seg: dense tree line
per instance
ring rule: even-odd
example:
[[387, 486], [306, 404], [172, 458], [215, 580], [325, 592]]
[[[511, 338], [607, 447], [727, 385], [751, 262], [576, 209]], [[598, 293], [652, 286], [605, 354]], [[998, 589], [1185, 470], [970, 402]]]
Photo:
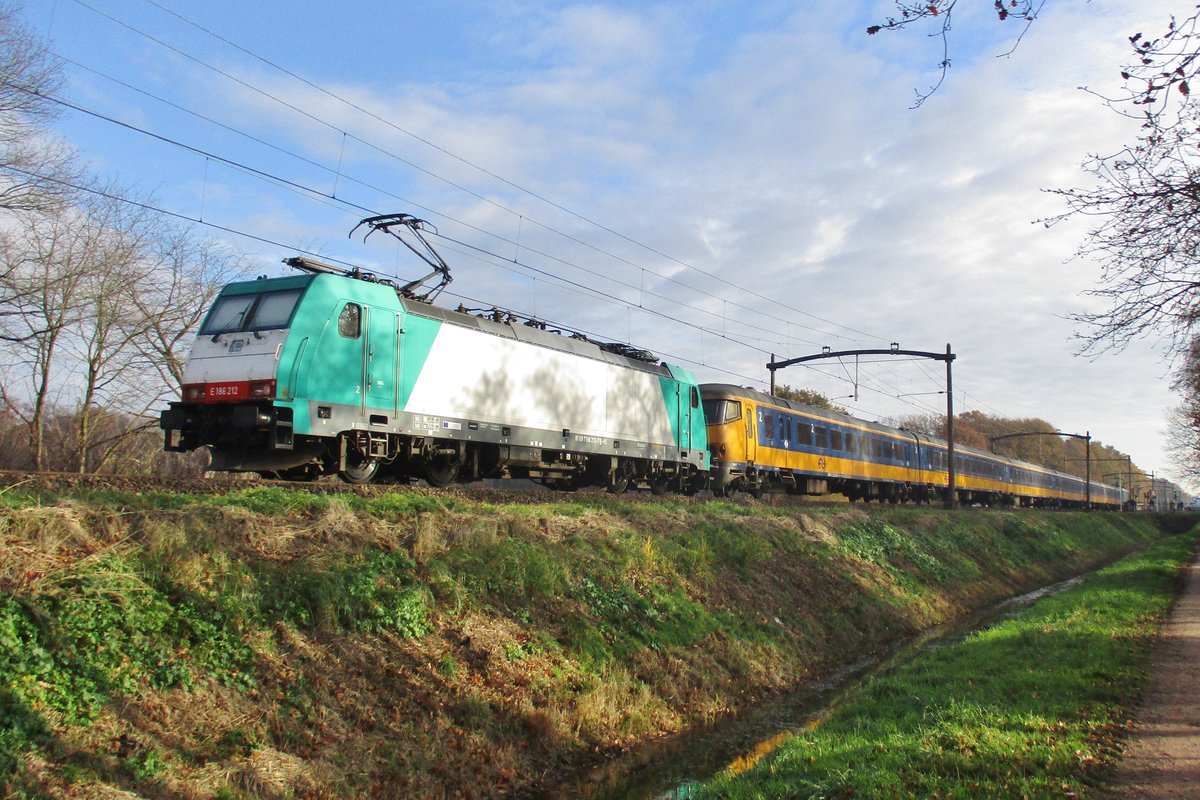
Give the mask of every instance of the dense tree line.
[[[994, 416], [974, 410], [955, 415], [955, 440], [958, 444], [1036, 464], [1083, 477], [1089, 474], [1093, 480], [1133, 489], [1140, 497], [1150, 491], [1151, 479], [1128, 455], [1097, 440], [1088, 441], [1077, 436], [1088, 436], [1086, 431], [1059, 431], [1052, 423], [1040, 418], [1014, 418]], [[911, 416], [900, 420], [901, 427], [931, 436], [946, 438], [945, 416], [933, 414]], [[1011, 436], [1016, 433], [1029, 435]]]
[[61, 84], [61, 69], [20, 22], [15, 6], [0, 5], [0, 467], [93, 471], [160, 471], [173, 468], [162, 457], [155, 417], [165, 398], [178, 391], [186, 345], [218, 288], [238, 266], [236, 256], [148, 209], [149, 202], [130, 203], [131, 189], [99, 185], [77, 162], [67, 144], [53, 137], [54, 105], [49, 99]]
[[[1050, 423], [1040, 418], [1012, 418], [993, 416], [973, 409], [955, 416], [954, 437], [957, 444], [1002, 455], [1084, 477], [1090, 473], [1092, 479], [1133, 490], [1142, 499], [1152, 489], [1152, 479], [1124, 453], [1100, 442], [1066, 436]], [[895, 422], [899, 427], [943, 440], [947, 437], [946, 416], [937, 414], [911, 415]], [[845, 414], [850, 412], [814, 390], [781, 385], [776, 388], [775, 396]], [[1200, 464], [1200, 436], [1194, 436], [1195, 456]], [[1200, 402], [1192, 410], [1200, 426]], [[1032, 434], [1011, 437], [1013, 433]], [[1200, 471], [1189, 476], [1200, 478]], [[1200, 348], [1194, 357], [1200, 360]]]

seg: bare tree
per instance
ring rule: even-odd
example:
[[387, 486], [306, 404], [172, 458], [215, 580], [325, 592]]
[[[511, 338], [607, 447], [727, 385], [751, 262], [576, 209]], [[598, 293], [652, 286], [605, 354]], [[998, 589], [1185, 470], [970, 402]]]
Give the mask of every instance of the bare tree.
[[6, 447], [4, 461], [40, 468], [47, 466], [51, 439], [56, 468], [96, 469], [125, 456], [135, 441], [142, 447], [155, 424], [151, 408], [179, 386], [186, 344], [236, 260], [219, 248], [147, 211], [148, 204], [122, 203], [120, 191], [89, 191], [76, 169], [70, 150], [50, 133], [57, 106], [53, 97], [62, 84], [62, 68], [33, 34], [19, 22], [16, 3], [0, 0], [0, 214], [22, 216], [18, 225], [0, 225], [0, 435], [8, 442], [18, 429], [25, 429], [27, 460]]
[[60, 86], [62, 79], [61, 68], [35, 36], [18, 21], [16, 7], [10, 2], [0, 2], [0, 209], [11, 211], [44, 210], [62, 202], [75, 175], [72, 150], [49, 133], [49, 128], [56, 116], [57, 106], [50, 98]]
[[[921, 3], [908, 0], [895, 0], [896, 14], [888, 17], [881, 23], [872, 25], [867, 28], [868, 35], [874, 35], [882, 31], [898, 30], [917, 25], [932, 25], [934, 33], [928, 34], [940, 40], [941, 56], [938, 65], [939, 75], [934, 85], [925, 91], [916, 90], [916, 99], [913, 107], [919, 107], [942, 86], [947, 76], [952, 63], [950, 41], [953, 19], [959, 0], [925, 0]], [[971, 0], [971, 7], [976, 8], [986, 7], [1001, 22], [1025, 23], [1026, 29], [1035, 19], [1047, 0]], [[1012, 46], [1014, 50], [1024, 34], [1023, 29]]]
[[[1101, 273], [1097, 288], [1089, 293], [1105, 302], [1102, 310], [1077, 314], [1082, 353], [1124, 348], [1130, 340], [1144, 336], [1166, 336], [1171, 354], [1186, 349], [1200, 315], [1200, 146], [1200, 115], [1190, 90], [1200, 69], [1200, 12], [1194, 4], [1190, 17], [1168, 19], [1160, 35], [1129, 35], [1130, 61], [1118, 69], [1124, 86], [1112, 96], [1100, 96], [1114, 111], [1142, 122], [1142, 132], [1135, 142], [1114, 154], [1091, 156], [1083, 167], [1095, 178], [1091, 187], [1053, 191], [1065, 200], [1068, 211], [1044, 222], [1049, 226], [1068, 218], [1085, 217], [1095, 221], [1076, 255], [1099, 263]], [[918, 94], [918, 106], [942, 84], [950, 65], [949, 44], [954, 14], [960, 7], [959, 0], [896, 1], [897, 14], [867, 29], [869, 34], [931, 24], [943, 47], [940, 79], [928, 92]], [[993, 0], [988, 6], [1000, 22], [1033, 23], [1046, 0]], [[971, 9], [984, 7], [982, 0], [973, 0]]]
[[1200, 427], [1196, 426], [1188, 409], [1189, 404], [1185, 403], [1167, 412], [1167, 427], [1165, 433], [1165, 450], [1168, 461], [1178, 477], [1186, 482], [1194, 484], [1200, 481]]
[[1173, 466], [1184, 479], [1195, 481], [1200, 479], [1200, 337], [1195, 337], [1190, 343], [1179, 363], [1172, 388], [1179, 392], [1182, 398], [1181, 404], [1168, 413], [1165, 446], [1168, 458]]
[[1046, 221], [1049, 226], [1068, 217], [1087, 217], [1095, 221], [1077, 254], [1100, 263], [1100, 285], [1089, 293], [1107, 303], [1103, 311], [1075, 314], [1084, 353], [1121, 348], [1142, 335], [1167, 337], [1171, 354], [1180, 354], [1188, 347], [1200, 313], [1200, 174], [1200, 112], [1192, 98], [1190, 86], [1200, 68], [1200, 34], [1197, 30], [1200, 10], [1181, 22], [1172, 17], [1161, 37], [1146, 37], [1140, 32], [1129, 37], [1133, 60], [1120, 71], [1125, 85], [1118, 95], [1103, 100], [1117, 112], [1141, 121], [1142, 131], [1136, 142], [1111, 155], [1093, 155], [1084, 166], [1096, 179], [1092, 188], [1055, 190], [1067, 203], [1068, 212]]
[[74, 208], [64, 208], [55, 212], [32, 217], [29, 224], [2, 243], [5, 248], [0, 258], [11, 267], [5, 279], [11, 295], [20, 298], [20, 303], [11, 309], [5, 320], [4, 338], [9, 342], [13, 362], [25, 367], [23, 395], [27, 398], [28, 410], [22, 411], [23, 406], [10, 383], [0, 388], [7, 406], [25, 418], [29, 431], [29, 448], [34, 468], [43, 468], [46, 414], [52, 402], [65, 391], [65, 384], [54, 381], [54, 372], [64, 338], [82, 313], [86, 302], [85, 291], [92, 266], [96, 260], [94, 251], [100, 239], [96, 221]]
[[1200, 199], [1200, 140], [1194, 127], [1200, 120], [1190, 108], [1186, 118], [1168, 129], [1160, 130], [1113, 156], [1093, 156], [1086, 168], [1097, 178], [1094, 188], [1055, 190], [1066, 202], [1070, 211], [1048, 221], [1050, 225], [1068, 217], [1083, 216], [1095, 221], [1076, 255], [1099, 263], [1101, 270], [1099, 285], [1088, 293], [1105, 301], [1105, 309], [1076, 315], [1083, 353], [1122, 348], [1133, 339], [1148, 335], [1167, 336], [1173, 353], [1185, 347], [1200, 316]]
[[[11, 266], [0, 282], [8, 299], [0, 318], [0, 348], [6, 367], [0, 392], [6, 414], [22, 419], [28, 431], [29, 464], [35, 468], [45, 468], [47, 420], [52, 411], [60, 428], [70, 416], [74, 434], [56, 449], [70, 453], [70, 468], [81, 471], [98, 469], [121, 450], [125, 440], [156, 424], [150, 410], [178, 388], [184, 347], [235, 261], [215, 246], [147, 211], [145, 204], [124, 203], [113, 190], [88, 197], [83, 204], [34, 215], [26, 225], [0, 241], [0, 261]], [[94, 428], [96, 419], [104, 420], [103, 433]]]
[[[158, 217], [144, 218], [139, 212], [124, 220], [109, 254], [119, 261], [119, 268], [102, 274], [93, 284], [91, 313], [82, 318], [80, 332], [83, 390], [78, 421], [77, 468], [82, 471], [103, 469], [110, 460], [130, 457], [128, 444], [149, 429], [157, 429], [157, 415], [151, 411], [181, 388], [185, 350], [221, 286], [240, 271], [237, 261], [215, 243], [197, 238], [190, 229], [171, 226]], [[92, 429], [93, 410], [103, 410], [107, 428], [103, 434]]]
[[150, 271], [143, 254], [157, 233], [159, 219], [139, 207], [108, 200], [96, 204], [93, 214], [99, 224], [95, 232], [100, 239], [93, 248], [93, 260], [86, 275], [84, 291], [86, 302], [76, 320], [70, 339], [81, 385], [74, 440], [75, 469], [80, 472], [88, 471], [90, 453], [93, 449], [93, 417], [103, 400], [124, 404], [155, 392], [138, 379], [141, 360], [133, 342], [143, 334], [148, 323], [133, 301]]

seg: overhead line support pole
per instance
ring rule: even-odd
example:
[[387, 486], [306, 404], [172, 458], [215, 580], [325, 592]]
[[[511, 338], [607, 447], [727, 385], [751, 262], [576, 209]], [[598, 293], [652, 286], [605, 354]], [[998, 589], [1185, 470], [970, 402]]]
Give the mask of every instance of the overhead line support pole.
[[994, 445], [997, 441], [1012, 438], [1031, 436], [1053, 436], [1068, 437], [1085, 440], [1086, 444], [1085, 450], [1087, 466], [1086, 473], [1085, 508], [1090, 509], [1092, 505], [1091, 500], [1091, 485], [1090, 476], [1091, 472], [1090, 443], [1090, 430], [1084, 434], [1069, 433], [1058, 431], [1034, 431], [1030, 432], [1020, 432], [989, 437], [989, 450], [995, 454]]
[[793, 365], [810, 361], [848, 356], [875, 355], [901, 355], [942, 361], [946, 363], [947, 429], [947, 471], [948, 483], [945, 499], [945, 508], [953, 508], [957, 502], [953, 417], [952, 362], [956, 358], [948, 342], [945, 353], [923, 351], [902, 350], [895, 344], [889, 349], [874, 349], [852, 350], [831, 352], [827, 350], [819, 354], [794, 358], [776, 362], [774, 353], [766, 366], [770, 372], [770, 393], [774, 397], [775, 389], [775, 374], [777, 370]]

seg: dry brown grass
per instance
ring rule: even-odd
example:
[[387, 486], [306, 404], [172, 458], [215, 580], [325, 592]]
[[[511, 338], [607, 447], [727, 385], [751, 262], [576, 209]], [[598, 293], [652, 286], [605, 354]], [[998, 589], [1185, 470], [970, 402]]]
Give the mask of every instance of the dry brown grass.
[[[859, 508], [811, 514], [798, 511], [736, 517], [737, 530], [764, 544], [736, 565], [717, 558], [721, 540], [699, 541], [691, 527], [709, 521], [685, 506], [557, 509], [554, 505], [422, 512], [383, 521], [334, 498], [320, 513], [290, 513], [276, 518], [234, 506], [128, 513], [69, 505], [0, 512], [0, 589], [26, 592], [46, 589], [94, 556], [143, 548], [170, 562], [171, 580], [199, 595], [230, 582], [234, 566], [271, 569], [297, 562], [316, 571], [337, 566], [366, 547], [410, 552], [419, 578], [437, 600], [432, 632], [418, 639], [275, 621], [246, 633], [255, 648], [255, 689], [223, 688], [201, 677], [194, 689], [153, 692], [110, 704], [102, 720], [59, 740], [112, 761], [112, 742], [123, 733], [170, 754], [169, 796], [208, 799], [225, 787], [250, 798], [382, 796], [414, 798], [499, 797], [619, 748], [681, 730], [833, 669], [853, 657], [1000, 592], [997, 583], [964, 601], [962, 593], [908, 595], [885, 568], [841, 555], [814, 560], [803, 554], [840, 552], [837, 528], [871, 516]], [[593, 614], [571, 587], [586, 579], [641, 591], [653, 586], [703, 605], [708, 612], [729, 609], [749, 629], [759, 625], [768, 633], [744, 639], [722, 627], [685, 646], [662, 641], [591, 662], [568, 650], [567, 617], [619, 628], [623, 621]], [[516, 538], [561, 561], [567, 585], [560, 595], [492, 599], [477, 585], [492, 576], [456, 573], [448, 556], [472, 550], [484, 559]], [[693, 548], [691, 572], [680, 570], [680, 543]], [[78, 789], [62, 787], [47, 796], [66, 798]], [[712, 522], [726, 532], [732, 524], [726, 516]]]
[[[97, 559], [105, 553], [126, 544], [127, 531], [117, 532], [109, 515], [100, 515], [105, 525], [95, 526], [97, 518], [72, 503], [47, 507], [42, 506], [14, 509], [0, 509], [0, 589], [8, 591], [37, 592], [87, 561]], [[99, 536], [95, 527], [103, 527]]]
[[679, 713], [671, 711], [660, 694], [653, 690], [650, 685], [638, 680], [625, 667], [613, 666], [603, 670], [594, 685], [577, 698], [573, 715], [576, 732], [586, 740], [602, 742], [623, 746], [644, 738], [678, 729], [680, 721]]
[[195, 785], [198, 791], [214, 794], [224, 788], [232, 789], [250, 800], [282, 800], [295, 797], [305, 788], [319, 786], [327, 782], [328, 776], [322, 774], [321, 767], [296, 756], [268, 747], [263, 747], [246, 756], [238, 756], [226, 761], [207, 765], [196, 774]]

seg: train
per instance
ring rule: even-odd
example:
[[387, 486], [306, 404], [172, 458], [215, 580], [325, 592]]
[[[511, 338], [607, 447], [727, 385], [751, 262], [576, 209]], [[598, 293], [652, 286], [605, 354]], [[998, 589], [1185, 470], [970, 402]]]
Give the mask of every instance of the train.
[[[709, 487], [718, 496], [741, 490], [757, 496], [771, 490], [801, 495], [841, 494], [851, 501], [908, 502], [925, 503], [944, 498], [949, 486], [949, 450], [946, 441], [914, 431], [893, 427], [729, 384], [701, 384], [701, 393], [713, 463]], [[1067, 507], [1121, 508], [1129, 498], [1123, 489], [1094, 481], [1090, 483], [1078, 476], [957, 444], [954, 449], [956, 502], [969, 505]]]
[[[729, 384], [699, 384], [691, 371], [624, 343], [605, 342], [496, 309], [442, 308], [432, 301], [450, 280], [448, 267], [423, 235], [429, 224], [404, 213], [369, 218], [360, 223], [395, 236], [434, 268], [428, 276], [402, 285], [360, 270], [300, 257], [285, 259], [299, 274], [229, 283], [221, 290], [200, 327], [185, 366], [181, 397], [159, 415], [166, 451], [209, 450], [209, 470], [253, 473], [290, 480], [311, 480], [334, 474], [351, 483], [424, 481], [434, 487], [491, 479], [527, 479], [558, 490], [598, 487], [617, 493], [632, 489], [675, 493], [842, 495], [852, 501], [927, 502], [944, 496], [948, 486], [947, 443], [921, 434], [865, 421]], [[1124, 491], [1039, 466], [956, 446], [956, 500], [968, 504], [1122, 507]]]
[[[185, 367], [181, 399], [159, 416], [167, 451], [211, 450], [210, 470], [253, 472], [292, 480], [334, 474], [351, 483], [425, 481], [434, 486], [491, 478], [526, 478], [559, 490], [601, 485], [613, 491], [642, 487], [656, 493], [697, 491], [705, 485], [710, 467], [698, 383], [687, 369], [660, 361], [651, 353], [619, 343], [600, 342], [494, 309], [481, 312], [435, 307], [430, 298], [447, 280], [445, 263], [434, 263], [443, 283], [421, 295], [416, 282], [401, 286], [357, 270], [343, 270], [312, 259], [293, 258], [286, 261], [302, 273], [294, 276], [232, 283], [222, 289], [201, 326]], [[424, 241], [422, 220], [398, 214], [364, 221], [381, 231], [403, 226]]]

